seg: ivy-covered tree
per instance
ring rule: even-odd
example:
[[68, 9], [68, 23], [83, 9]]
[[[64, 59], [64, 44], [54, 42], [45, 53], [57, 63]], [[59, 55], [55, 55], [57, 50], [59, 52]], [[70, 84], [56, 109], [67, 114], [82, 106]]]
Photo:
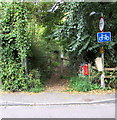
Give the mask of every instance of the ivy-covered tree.
[[28, 37], [27, 21], [28, 15], [27, 9], [23, 3], [17, 3], [13, 2], [11, 3], [1, 3], [2, 5], [2, 12], [1, 29], [1, 33], [0, 38], [2, 42], [1, 43], [0, 51], [1, 55], [0, 64], [0, 79], [2, 83], [4, 91], [5, 90], [9, 90], [13, 91], [22, 90], [27, 90], [28, 88], [26, 70], [27, 65], [26, 64], [26, 58], [29, 52], [28, 52], [30, 48], [30, 40]]

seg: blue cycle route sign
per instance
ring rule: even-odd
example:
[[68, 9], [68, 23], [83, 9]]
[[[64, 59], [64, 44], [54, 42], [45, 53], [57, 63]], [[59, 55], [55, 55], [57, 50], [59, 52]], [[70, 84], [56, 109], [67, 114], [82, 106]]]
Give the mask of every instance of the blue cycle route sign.
[[97, 33], [97, 38], [98, 42], [102, 42], [111, 41], [111, 32], [99, 32], [101, 33]]

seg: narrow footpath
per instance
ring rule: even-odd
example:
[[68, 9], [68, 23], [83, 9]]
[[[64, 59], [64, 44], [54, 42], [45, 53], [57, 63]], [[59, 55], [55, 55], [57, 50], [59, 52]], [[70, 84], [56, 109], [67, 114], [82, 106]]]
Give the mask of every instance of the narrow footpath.
[[61, 92], [62, 91], [66, 91], [68, 87], [69, 79], [65, 79], [61, 77], [63, 76], [67, 77], [68, 75], [67, 67], [64, 67], [63, 69], [63, 73], [61, 73], [61, 67], [59, 66], [55, 68], [55, 70], [51, 76], [51, 77], [48, 81], [46, 85], [46, 91], [56, 91]]

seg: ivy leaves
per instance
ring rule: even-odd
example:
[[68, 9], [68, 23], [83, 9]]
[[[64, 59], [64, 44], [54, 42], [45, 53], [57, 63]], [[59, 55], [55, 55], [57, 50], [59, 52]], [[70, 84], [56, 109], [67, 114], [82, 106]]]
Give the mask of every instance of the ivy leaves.
[[27, 78], [25, 75], [25, 67], [22, 62], [25, 58], [27, 55], [30, 48], [30, 39], [28, 39], [28, 32], [27, 34], [28, 29], [27, 24], [28, 26], [27, 19], [27, 10], [23, 4], [21, 3], [5, 3], [3, 6], [3, 11], [2, 15], [1, 28], [2, 33], [0, 37], [1, 37], [2, 42], [1, 47], [1, 58], [0, 62], [1, 70], [0, 68], [1, 75], [0, 77], [3, 85], [3, 89], [6, 90], [10, 90], [14, 91], [21, 90], [26, 90], [28, 86], [26, 80], [27, 82]]

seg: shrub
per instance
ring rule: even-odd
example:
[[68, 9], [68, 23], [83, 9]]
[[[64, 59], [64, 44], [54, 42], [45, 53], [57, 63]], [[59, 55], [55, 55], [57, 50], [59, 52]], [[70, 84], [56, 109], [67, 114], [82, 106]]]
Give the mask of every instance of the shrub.
[[43, 87], [39, 87], [37, 88], [32, 88], [28, 91], [30, 92], [34, 92], [37, 93], [43, 91], [45, 89]]
[[110, 71], [106, 73], [108, 75], [109, 73], [110, 78], [106, 78], [105, 81], [107, 89], [113, 89], [111, 88], [117, 89], [117, 84], [116, 86], [117, 82], [117, 80], [116, 82], [117, 78], [116, 74], [117, 76], [117, 71], [114, 71], [110, 72]]
[[44, 90], [43, 86], [41, 82], [40, 77], [41, 76], [40, 73], [38, 69], [33, 69], [30, 73], [28, 77], [29, 78], [28, 83], [28, 88], [30, 92], [39, 92]]
[[92, 84], [89, 80], [87, 76], [81, 77], [82, 76], [79, 76], [75, 77], [71, 77], [70, 81], [69, 86], [68, 86], [70, 90], [75, 91], [81, 91], [86, 92], [92, 90], [101, 89], [101, 86], [97, 84]]

